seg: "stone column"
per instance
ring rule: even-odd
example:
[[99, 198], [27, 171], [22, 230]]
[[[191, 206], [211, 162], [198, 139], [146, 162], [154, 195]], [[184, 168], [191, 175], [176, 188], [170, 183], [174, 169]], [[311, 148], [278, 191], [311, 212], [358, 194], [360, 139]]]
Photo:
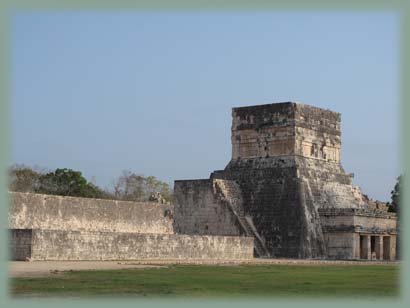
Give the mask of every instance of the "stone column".
[[352, 258], [355, 259], [360, 259], [360, 253], [361, 255], [360, 246], [360, 235], [357, 233], [353, 233], [353, 251]]
[[392, 235], [390, 239], [390, 260], [396, 260], [396, 249], [397, 241], [397, 237], [396, 235]]
[[362, 235], [364, 234], [360, 235], [360, 258], [363, 259], [369, 259], [370, 257], [370, 246], [371, 244], [369, 235]]
[[383, 236], [377, 236], [376, 239], [375, 243], [376, 259], [379, 260], [383, 260]]
[[371, 259], [371, 237], [370, 235], [366, 235], [366, 245], [367, 255], [366, 259]]
[[360, 237], [360, 259], [367, 259], [367, 239], [366, 235], [361, 234]]

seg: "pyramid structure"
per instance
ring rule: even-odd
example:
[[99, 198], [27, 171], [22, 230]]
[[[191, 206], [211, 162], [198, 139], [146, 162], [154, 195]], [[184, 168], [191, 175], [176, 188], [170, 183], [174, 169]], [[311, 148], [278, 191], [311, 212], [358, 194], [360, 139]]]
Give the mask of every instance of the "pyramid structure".
[[356, 259], [394, 259], [396, 247], [396, 215], [388, 212], [385, 203], [371, 200], [352, 184], [353, 175], [345, 172], [340, 162], [341, 140], [340, 113], [295, 102], [280, 103], [232, 108], [232, 158], [224, 170], [213, 171], [209, 179], [176, 181], [174, 186], [176, 201], [175, 208], [174, 229], [178, 232], [190, 234], [239, 235], [253, 236], [255, 241], [255, 255], [261, 257]]

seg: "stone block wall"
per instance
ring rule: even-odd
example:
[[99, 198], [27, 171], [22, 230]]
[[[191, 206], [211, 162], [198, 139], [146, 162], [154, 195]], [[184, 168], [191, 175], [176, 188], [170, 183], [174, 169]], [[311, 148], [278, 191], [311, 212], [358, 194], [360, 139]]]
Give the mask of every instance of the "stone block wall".
[[340, 131], [340, 114], [332, 111], [305, 105], [298, 103], [289, 102], [285, 103], [271, 104], [245, 107], [233, 108], [232, 115], [233, 119], [232, 130], [232, 159], [247, 159], [273, 157], [291, 155], [300, 155], [306, 157], [327, 161], [339, 163], [340, 159], [341, 134]]
[[340, 113], [335, 112], [328, 110], [302, 104], [294, 104], [295, 112], [295, 154], [324, 161], [340, 163], [341, 134], [340, 125], [340, 121], [341, 117]]
[[370, 214], [364, 215], [354, 215], [354, 224], [357, 231], [361, 232], [376, 233], [381, 234], [379, 233], [392, 234], [397, 234], [397, 228], [396, 230], [397, 222], [397, 218], [393, 213], [389, 213], [385, 216], [371, 215]]
[[[210, 236], [201, 236], [166, 234], [145, 234], [114, 232], [80, 231], [52, 230], [29, 230], [32, 232], [31, 253], [25, 252], [30, 260], [129, 260], [152, 259], [220, 259], [230, 260], [249, 259], [253, 257], [253, 238], [245, 237]], [[15, 247], [23, 246], [19, 241], [26, 241], [24, 237], [18, 237], [14, 243]]]
[[244, 159], [293, 154], [295, 146], [294, 136], [294, 109], [291, 104], [277, 104], [273, 105], [267, 105], [233, 108], [232, 113], [233, 120], [232, 125], [232, 134], [231, 138], [232, 144], [232, 159]]
[[26, 261], [30, 258], [31, 254], [32, 242], [32, 229], [14, 229], [9, 231], [9, 248], [10, 258], [13, 260], [22, 261]]
[[360, 252], [359, 251], [359, 244], [360, 238], [359, 234], [351, 232], [334, 232], [330, 233], [326, 232], [324, 234], [324, 239], [326, 247], [326, 254], [327, 258], [334, 259], [359, 259]]
[[319, 209], [320, 218], [320, 222], [324, 231], [328, 232], [337, 231], [346, 231], [382, 234], [396, 234], [397, 218], [395, 214], [393, 213], [357, 208], [336, 208], [332, 209]]
[[221, 235], [237, 236], [240, 235], [240, 230], [235, 217], [227, 206], [227, 204], [221, 200], [215, 192], [212, 179], [205, 179], [203, 180], [197, 180], [175, 181], [174, 188], [175, 203], [174, 216], [174, 229], [176, 233], [183, 234]]
[[243, 204], [245, 215], [251, 217], [258, 233], [268, 249], [270, 257], [281, 257], [304, 258], [319, 257], [323, 255], [323, 243], [319, 242], [315, 237], [317, 225], [308, 223], [312, 215], [316, 215], [314, 207], [308, 205], [304, 200], [304, 194], [299, 194], [301, 183], [297, 176], [297, 167], [294, 160], [290, 157], [266, 158], [232, 160], [223, 171], [217, 171], [212, 174], [211, 178], [237, 181], [242, 192]]
[[119, 232], [158, 233], [173, 234], [172, 206], [153, 202], [133, 202], [71, 197], [14, 192], [10, 192], [9, 229], [40, 229], [106, 231]]
[[390, 244], [388, 248], [387, 247], [384, 249], [388, 250], [387, 249], [389, 250], [389, 259], [392, 260], [396, 260], [397, 248], [397, 235], [391, 235], [390, 238]]

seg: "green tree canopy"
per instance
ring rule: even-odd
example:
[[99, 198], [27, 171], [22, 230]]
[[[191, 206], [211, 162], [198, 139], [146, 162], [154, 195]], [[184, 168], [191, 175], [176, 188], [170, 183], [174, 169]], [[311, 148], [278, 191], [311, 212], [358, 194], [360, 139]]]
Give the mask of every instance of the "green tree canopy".
[[9, 187], [10, 191], [28, 192], [57, 195], [92, 198], [113, 199], [129, 201], [146, 201], [150, 199], [151, 194], [159, 192], [166, 201], [172, 202], [172, 192], [168, 184], [159, 180], [153, 176], [144, 176], [128, 171], [124, 171], [114, 184], [114, 192], [109, 192], [86, 180], [80, 171], [76, 171], [66, 168], [59, 168], [52, 172], [37, 171], [32, 168], [22, 165], [13, 165], [9, 170]]
[[400, 210], [401, 194], [403, 182], [403, 175], [400, 175], [397, 179], [394, 188], [391, 192], [391, 199], [392, 201], [390, 205], [389, 203], [389, 212], [392, 212], [399, 213]]
[[64, 169], [57, 169], [53, 172], [51, 172], [44, 174], [39, 177], [39, 184], [37, 188], [36, 187], [36, 192], [40, 193], [57, 195], [70, 196], [84, 197], [93, 198], [102, 198], [106, 197], [106, 193], [95, 185], [89, 182], [83, 177], [81, 172], [72, 170], [73, 169], [62, 168]]

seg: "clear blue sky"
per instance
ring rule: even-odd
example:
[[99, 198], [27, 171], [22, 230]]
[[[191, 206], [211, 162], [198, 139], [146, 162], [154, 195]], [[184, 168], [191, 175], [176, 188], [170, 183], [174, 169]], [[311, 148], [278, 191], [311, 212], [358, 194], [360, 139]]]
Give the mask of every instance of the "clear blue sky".
[[231, 107], [286, 101], [297, 101], [342, 112], [342, 162], [346, 171], [355, 173], [354, 184], [359, 186], [371, 197], [387, 201], [399, 170], [398, 162], [399, 20], [395, 13], [252, 12], [185, 12], [27, 13], [16, 13], [12, 20], [12, 162], [53, 169], [63, 167], [81, 170], [88, 179], [95, 178], [97, 184], [107, 188], [124, 169], [147, 175], [154, 175], [170, 184], [176, 179], [207, 178], [213, 170], [222, 169], [229, 162], [231, 150], [230, 139]]

